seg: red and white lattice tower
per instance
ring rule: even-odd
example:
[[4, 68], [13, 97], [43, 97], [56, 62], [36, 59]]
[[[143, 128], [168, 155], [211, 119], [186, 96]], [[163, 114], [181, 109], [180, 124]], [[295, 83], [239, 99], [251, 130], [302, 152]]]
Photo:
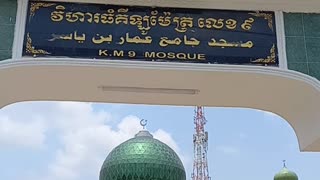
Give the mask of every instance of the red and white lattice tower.
[[203, 107], [197, 106], [195, 112], [194, 120], [195, 126], [195, 134], [193, 135], [194, 151], [194, 160], [193, 167], [192, 180], [211, 180], [211, 177], [209, 176], [208, 165], [207, 157], [208, 145], [208, 133], [205, 129], [206, 119], [205, 119]]

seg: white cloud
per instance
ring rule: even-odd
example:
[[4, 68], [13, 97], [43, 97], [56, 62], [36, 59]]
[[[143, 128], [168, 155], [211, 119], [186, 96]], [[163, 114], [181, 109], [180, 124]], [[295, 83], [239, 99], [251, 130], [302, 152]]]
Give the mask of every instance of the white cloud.
[[168, 133], [161, 129], [159, 129], [153, 133], [154, 138], [158, 139], [166, 144], [170, 147], [176, 152], [179, 152], [180, 150], [178, 146], [174, 140], [173, 139], [171, 135], [171, 134]]
[[[62, 134], [63, 148], [57, 151], [55, 161], [50, 164], [49, 169], [49, 173], [45, 179], [52, 180], [67, 180], [77, 179], [83, 176], [90, 176], [95, 178], [93, 179], [98, 179], [99, 171], [102, 164], [106, 156], [113, 148], [129, 138], [132, 138], [139, 128], [139, 123], [138, 118], [130, 116], [123, 119], [118, 126], [119, 130], [114, 130], [109, 126], [102, 123], [98, 124], [93, 123], [89, 124], [85, 127], [80, 127], [69, 132], [67, 130]], [[133, 128], [129, 128], [130, 125]]]
[[54, 111], [56, 111], [56, 116], [52, 117], [53, 121], [52, 120], [54, 127], [55, 127], [63, 131], [77, 130], [78, 129], [84, 128], [88, 126], [99, 125], [110, 121], [111, 117], [110, 113], [109, 113], [105, 111], [101, 111], [95, 112], [91, 103], [66, 102], [57, 102], [56, 104], [55, 102], [55, 107]]
[[[91, 103], [61, 102], [53, 102], [49, 103], [44, 102], [40, 103], [32, 103], [28, 105], [28, 110], [22, 108], [27, 105], [23, 103], [11, 106], [0, 112], [0, 139], [0, 145], [10, 141], [22, 145], [26, 143], [39, 146], [44, 145], [46, 137], [45, 136], [46, 132], [55, 132], [61, 146], [55, 150], [55, 155], [52, 161], [48, 163], [47, 171], [37, 175], [33, 175], [31, 179], [36, 180], [68, 180], [89, 179], [83, 177], [88, 177], [91, 179], [98, 179], [100, 169], [103, 162], [109, 152], [116, 146], [128, 139], [133, 137], [141, 128], [138, 117], [132, 116], [128, 116], [124, 118], [114, 127], [110, 125], [112, 115], [106, 111], [95, 111]], [[182, 152], [170, 134], [160, 128], [156, 131], [151, 133], [159, 140], [166, 143], [178, 153], [185, 165], [190, 162]], [[30, 136], [27, 142], [23, 141], [26, 136]], [[1, 132], [6, 132], [7, 136], [2, 136]], [[23, 114], [23, 117], [17, 115], [17, 112]], [[30, 116], [28, 120], [23, 119]], [[6, 120], [5, 115], [9, 117]]]
[[141, 131], [140, 119], [138, 117], [134, 116], [128, 116], [126, 117], [119, 123], [117, 127], [118, 127], [120, 133], [132, 135], [137, 133], [140, 129]]
[[23, 122], [11, 120], [10, 118], [3, 115], [1, 116], [0, 114], [0, 146], [5, 146], [7, 147], [12, 146], [30, 148], [40, 148], [43, 146], [45, 139], [46, 126], [45, 125], [41, 120], [34, 120], [30, 122]]

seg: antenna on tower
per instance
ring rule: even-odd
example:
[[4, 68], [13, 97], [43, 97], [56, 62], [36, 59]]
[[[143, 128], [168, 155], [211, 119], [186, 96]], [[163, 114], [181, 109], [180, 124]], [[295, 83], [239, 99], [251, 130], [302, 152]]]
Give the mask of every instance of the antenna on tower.
[[207, 159], [208, 143], [208, 133], [205, 129], [205, 125], [207, 121], [204, 115], [204, 108], [200, 106], [197, 106], [195, 110], [194, 122], [195, 126], [195, 134], [193, 135], [194, 151], [194, 158], [193, 167], [192, 180], [211, 180], [211, 177], [209, 176], [208, 163]]

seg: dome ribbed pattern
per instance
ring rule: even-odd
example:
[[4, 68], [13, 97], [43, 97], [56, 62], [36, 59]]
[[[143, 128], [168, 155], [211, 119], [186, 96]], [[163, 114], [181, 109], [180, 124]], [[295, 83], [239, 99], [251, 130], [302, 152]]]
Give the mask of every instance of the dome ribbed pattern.
[[287, 168], [283, 168], [281, 171], [274, 176], [274, 180], [298, 180], [298, 175], [297, 177], [296, 173], [293, 172], [288, 170]]
[[184, 168], [182, 163], [179, 157], [170, 147], [158, 140], [153, 138], [147, 131], [140, 131], [135, 137], [121, 144], [111, 151], [107, 157], [104, 163], [100, 172], [100, 180], [185, 180], [186, 176]]

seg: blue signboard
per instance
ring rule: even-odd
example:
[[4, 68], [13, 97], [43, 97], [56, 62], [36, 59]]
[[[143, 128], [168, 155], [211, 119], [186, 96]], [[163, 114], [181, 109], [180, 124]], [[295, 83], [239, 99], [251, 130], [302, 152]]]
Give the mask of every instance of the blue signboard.
[[28, 14], [25, 33], [23, 56], [40, 57], [60, 57], [83, 58], [107, 60], [157, 61], [171, 62], [227, 64], [278, 66], [277, 43], [274, 12], [237, 11], [171, 8], [124, 6], [94, 4], [29, 1]]

